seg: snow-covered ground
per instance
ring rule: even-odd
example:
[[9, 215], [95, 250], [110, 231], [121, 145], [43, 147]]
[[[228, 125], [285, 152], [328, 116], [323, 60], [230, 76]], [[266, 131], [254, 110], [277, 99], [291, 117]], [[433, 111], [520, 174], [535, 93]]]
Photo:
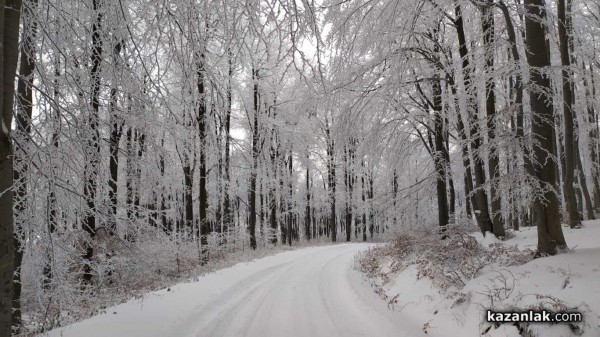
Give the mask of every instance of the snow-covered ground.
[[[434, 278], [423, 276], [423, 265], [414, 264], [397, 271], [389, 271], [389, 261], [381, 261], [385, 280], [367, 278], [353, 267], [357, 265], [356, 255], [377, 246], [372, 244], [346, 244], [302, 249], [282, 253], [211, 273], [189, 283], [183, 283], [107, 309], [104, 313], [72, 325], [51, 331], [43, 336], [85, 337], [150, 337], [285, 336], [289, 337], [322, 336], [367, 336], [371, 337], [386, 336], [531, 336], [550, 337], [582, 335], [592, 337], [600, 336], [600, 221], [585, 222], [585, 228], [576, 230], [564, 229], [571, 251], [551, 257], [540, 258], [523, 263], [493, 262], [482, 269], [460, 289], [440, 289]], [[584, 314], [585, 323], [572, 325], [529, 324], [520, 334], [518, 328], [509, 324], [494, 326], [484, 322], [484, 310], [491, 308], [498, 310], [517, 310], [540, 307], [556, 311], [578, 311]], [[472, 234], [486, 249], [492, 250], [515, 245], [527, 255], [527, 249], [536, 249], [536, 229], [519, 230], [511, 239], [502, 242], [476, 233]]]
[[196, 282], [179, 284], [170, 288], [148, 294], [143, 299], [135, 300], [107, 309], [105, 313], [66, 327], [50, 331], [45, 336], [84, 337], [190, 337], [247, 336], [300, 337], [321, 336], [325, 337], [378, 336], [424, 336], [421, 326], [388, 309], [387, 305], [372, 291], [359, 272], [353, 268], [355, 255], [373, 245], [367, 244], [343, 244], [331, 246], [308, 248], [279, 254], [212, 273], [200, 278]]
[[[600, 337], [600, 221], [588, 221], [583, 229], [563, 228], [571, 252], [532, 260], [524, 264], [518, 264], [496, 262], [486, 266], [461, 289], [454, 288], [454, 292], [440, 290], [429, 277], [425, 277], [417, 264], [412, 264], [401, 270], [384, 276], [385, 280], [379, 277], [370, 280], [382, 297], [389, 301], [397, 315], [418, 325], [430, 336], [537, 336], [542, 337], [581, 336]], [[521, 333], [513, 324], [492, 325], [485, 321], [485, 310], [526, 310], [540, 308], [555, 311], [575, 311], [583, 313], [584, 320], [583, 324], [535, 324], [523, 325]], [[526, 228], [515, 233], [514, 237], [502, 242], [490, 237], [485, 238], [479, 233], [472, 234], [486, 249], [493, 250], [499, 243], [503, 247], [516, 246], [522, 250], [535, 250], [537, 239], [536, 228]], [[381, 261], [382, 270], [386, 270], [389, 261]]]

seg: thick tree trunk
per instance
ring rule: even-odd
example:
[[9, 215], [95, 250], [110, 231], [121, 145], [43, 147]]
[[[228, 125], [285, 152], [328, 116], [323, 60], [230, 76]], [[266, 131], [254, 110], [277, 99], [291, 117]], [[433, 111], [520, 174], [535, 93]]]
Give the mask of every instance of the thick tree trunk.
[[252, 68], [253, 92], [253, 117], [252, 140], [252, 169], [250, 174], [249, 209], [249, 221], [250, 245], [252, 249], [256, 249], [256, 237], [255, 233], [256, 225], [256, 186], [258, 162], [259, 150], [259, 132], [258, 128], [259, 114], [259, 91], [258, 87], [259, 75], [258, 70]]
[[495, 86], [494, 77], [494, 48], [495, 40], [493, 8], [493, 1], [489, 0], [482, 8], [482, 24], [484, 48], [485, 68], [484, 72], [485, 80], [486, 106], [488, 141], [489, 145], [488, 164], [490, 180], [491, 217], [492, 223], [492, 231], [495, 236], [499, 238], [505, 238], [505, 232], [501, 211], [501, 197], [496, 190], [496, 186], [500, 178], [499, 151], [496, 142], [496, 106]]
[[[545, 92], [552, 92], [549, 78], [543, 72], [551, 65], [546, 44], [546, 32], [543, 24], [546, 20], [543, 0], [524, 0], [527, 15], [525, 19], [527, 56], [530, 72], [531, 83], [536, 86], [536, 90], [530, 90], [530, 102], [532, 113], [532, 131], [534, 139], [534, 151], [535, 175], [539, 182], [556, 189], [556, 164], [552, 158], [555, 151], [553, 146], [554, 142], [554, 107], [551, 102], [546, 96]], [[537, 191], [534, 197], [532, 210], [538, 234], [538, 253], [554, 255], [559, 251], [567, 248], [561, 226], [559, 214], [559, 201], [555, 191], [544, 187], [544, 191]]]
[[205, 96], [205, 86], [204, 82], [205, 72], [205, 54], [202, 52], [196, 55], [197, 69], [197, 92], [198, 96], [197, 100], [197, 114], [198, 132], [200, 145], [199, 158], [199, 204], [198, 221], [199, 233], [196, 234], [199, 238], [201, 247], [200, 258], [200, 264], [203, 265], [208, 262], [208, 238], [210, 227], [207, 214], [208, 206], [207, 179], [207, 144], [208, 146], [206, 126], [208, 118], [206, 109]]
[[[118, 187], [119, 155], [119, 145], [122, 134], [122, 124], [116, 110], [117, 108], [117, 93], [118, 95], [117, 83], [112, 83], [109, 113], [110, 111], [110, 124], [111, 128], [109, 146], [110, 162], [109, 164], [110, 176], [108, 184], [109, 188], [109, 199], [111, 211], [111, 216], [108, 227], [111, 235], [115, 235], [116, 229], [117, 203]], [[117, 65], [119, 62], [119, 57], [122, 47], [122, 42], [115, 43], [113, 50], [113, 64]]]
[[471, 190], [474, 194], [476, 203], [472, 203], [477, 222], [483, 234], [493, 231], [493, 225], [489, 214], [487, 196], [484, 186], [485, 182], [485, 175], [480, 153], [481, 138], [484, 136], [479, 133], [479, 123], [478, 119], [476, 91], [472, 82], [471, 73], [472, 71], [469, 60], [469, 56], [464, 29], [464, 21], [462, 15], [461, 7], [458, 4], [455, 8], [456, 18], [455, 25], [457, 32], [459, 44], [459, 54], [462, 60], [462, 67], [467, 98], [467, 112], [468, 116], [466, 125], [469, 131], [470, 143], [473, 159], [472, 164], [475, 181], [475, 185]]
[[436, 182], [438, 213], [438, 224], [442, 233], [446, 231], [449, 221], [448, 196], [446, 186], [446, 179], [448, 166], [446, 162], [444, 153], [446, 148], [444, 142], [443, 118], [442, 113], [443, 113], [441, 84], [439, 78], [434, 78], [432, 82], [433, 106], [433, 124], [434, 152], [432, 152], [434, 164], [436, 171]]
[[[33, 90], [33, 79], [35, 67], [35, 46], [34, 39], [37, 32], [37, 23], [32, 14], [32, 9], [36, 7], [38, 0], [33, 0], [25, 16], [31, 19], [23, 22], [24, 28], [22, 32], [22, 42], [20, 50], [20, 61], [17, 91], [16, 138], [17, 145], [14, 154], [14, 180], [16, 187], [14, 206], [14, 232], [14, 267], [15, 271], [13, 285], [13, 331], [19, 333], [21, 326], [21, 267], [25, 247], [22, 245], [25, 241], [23, 233], [23, 225], [26, 221], [28, 200], [27, 185], [27, 173], [30, 169], [26, 158], [31, 136], [31, 123], [33, 108], [32, 102]], [[56, 227], [56, 212], [51, 201], [53, 197], [53, 189], [50, 187], [49, 200], [49, 233]], [[50, 261], [46, 261], [46, 266], [50, 266]]]
[[0, 97], [0, 123], [2, 123], [0, 130], [0, 268], [0, 337], [10, 337], [12, 324], [13, 290], [13, 280], [15, 269], [14, 253], [15, 249], [14, 245], [13, 202], [13, 150], [10, 133], [13, 115], [13, 109], [16, 69], [18, 56], [19, 28], [21, 1], [13, 0], [0, 0], [0, 38], [2, 42], [0, 46], [0, 77], [3, 87]]
[[94, 242], [96, 234], [96, 204], [97, 182], [99, 166], [100, 147], [99, 138], [99, 102], [103, 45], [101, 33], [102, 27], [102, 19], [103, 15], [100, 6], [100, 0], [92, 0], [93, 7], [94, 21], [92, 27], [92, 46], [91, 61], [92, 67], [90, 71], [91, 85], [91, 110], [88, 117], [87, 126], [89, 133], [87, 145], [84, 151], [86, 159], [84, 170], [84, 189], [83, 193], [87, 206], [84, 215], [82, 225], [83, 230], [89, 235], [85, 240], [85, 247], [83, 275], [83, 284], [89, 284], [93, 276], [91, 262], [94, 255]]
[[576, 228], [581, 226], [580, 218], [577, 209], [577, 204], [574, 187], [575, 180], [574, 174], [576, 165], [574, 143], [574, 119], [573, 102], [574, 98], [573, 91], [571, 70], [569, 69], [571, 62], [569, 52], [569, 20], [565, 1], [571, 0], [557, 0], [558, 22], [558, 28], [560, 47], [561, 62], [563, 67], [562, 72], [563, 104], [564, 126], [564, 155], [563, 192], [566, 205], [566, 222], [572, 228]]

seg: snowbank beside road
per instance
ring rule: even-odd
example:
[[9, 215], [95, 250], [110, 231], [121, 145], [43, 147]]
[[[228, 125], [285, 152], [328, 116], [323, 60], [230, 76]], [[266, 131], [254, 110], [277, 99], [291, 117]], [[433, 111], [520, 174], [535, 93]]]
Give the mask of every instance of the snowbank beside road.
[[[400, 317], [408, 318], [421, 326], [423, 331], [432, 336], [533, 336], [548, 337], [571, 336], [600, 336], [600, 221], [586, 222], [583, 229], [564, 229], [571, 252], [532, 260], [532, 252], [536, 246], [537, 234], [535, 228], [527, 228], [514, 233], [514, 237], [502, 242], [474, 233], [469, 235], [477, 240], [478, 246], [460, 249], [443, 245], [473, 245], [473, 241], [467, 238], [427, 246], [427, 239], [416, 237], [395, 242], [396, 248], [377, 248], [362, 257], [357, 267], [367, 274], [376, 291]], [[584, 321], [580, 323], [564, 324], [491, 324], [486, 321], [485, 314], [487, 309], [498, 310], [528, 310], [575, 311], [583, 313]], [[451, 254], [458, 255], [445, 260], [436, 258], [437, 254]], [[463, 277], [470, 271], [474, 271], [473, 277]], [[412, 246], [406, 250], [401, 246]]]

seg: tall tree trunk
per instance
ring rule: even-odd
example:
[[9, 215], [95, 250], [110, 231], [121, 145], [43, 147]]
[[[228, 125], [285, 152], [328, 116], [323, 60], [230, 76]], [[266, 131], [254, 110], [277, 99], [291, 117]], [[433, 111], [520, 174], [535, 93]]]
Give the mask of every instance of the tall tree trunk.
[[396, 169], [394, 168], [393, 172], [392, 187], [393, 209], [392, 207], [393, 216], [392, 220], [393, 220], [392, 226], [397, 226], [397, 198], [399, 186], [398, 183], [398, 174]]
[[293, 218], [294, 220], [293, 211], [293, 153], [290, 145], [290, 149], [287, 161], [288, 167], [288, 190], [287, 213], [287, 221], [288, 245], [290, 246], [292, 245], [293, 231]]
[[[32, 9], [36, 7], [38, 0], [33, 0], [25, 16], [29, 20], [23, 22], [22, 40], [18, 83], [17, 90], [17, 107], [15, 136], [17, 145], [14, 151], [14, 169], [13, 174], [16, 191], [14, 198], [14, 234], [13, 238], [14, 258], [14, 271], [12, 302], [12, 324], [14, 332], [18, 334], [21, 329], [22, 320], [21, 315], [21, 267], [25, 247], [22, 245], [25, 241], [23, 233], [23, 225], [27, 220], [28, 197], [27, 188], [27, 174], [29, 167], [27, 159], [31, 133], [33, 79], [35, 67], [35, 44], [34, 39], [37, 32], [37, 23], [34, 18]], [[9, 18], [7, 14], [2, 13], [6, 16], [2, 25], [5, 30], [4, 43], [9, 43], [7, 34], [9, 27], [5, 26], [13, 23], [14, 17]], [[7, 50], [3, 50], [4, 64], [4, 74], [10, 74], [9, 63], [14, 61], [6, 56]], [[0, 158], [0, 172], [4, 172], [4, 157], [3, 154]], [[6, 106], [4, 104], [2, 116], [6, 113], [12, 113], [12, 110], [5, 110]], [[9, 194], [4, 187], [0, 187], [0, 193]], [[1, 211], [0, 218], [11, 216]], [[2, 312], [4, 308], [3, 299], [0, 297]], [[6, 6], [12, 6], [18, 5], [7, 2]], [[7, 95], [5, 82], [4, 94]], [[3, 332], [0, 328], [0, 336], [3, 336]], [[54, 219], [50, 216], [50, 224]], [[4, 95], [4, 101], [9, 98]], [[4, 320], [0, 318], [1, 325]], [[14, 84], [14, 72], [12, 76]], [[13, 99], [11, 91], [11, 103]], [[5, 224], [1, 224], [3, 230]], [[6, 49], [12, 46], [5, 46]], [[4, 206], [0, 205], [0, 210]], [[46, 261], [46, 266], [50, 262]], [[0, 273], [4, 272], [0, 268]]]
[[552, 92], [549, 78], [543, 74], [551, 65], [546, 43], [546, 31], [543, 23], [547, 21], [543, 0], [524, 0], [526, 15], [525, 19], [526, 35], [527, 58], [530, 68], [530, 75], [531, 83], [536, 86], [536, 90], [529, 91], [532, 114], [532, 131], [534, 139], [534, 149], [535, 177], [542, 183], [554, 189], [545, 188], [534, 196], [532, 211], [534, 216], [534, 222], [537, 226], [538, 238], [538, 253], [553, 255], [559, 250], [563, 250], [567, 248], [566, 242], [562, 231], [559, 214], [559, 202], [556, 192], [556, 164], [552, 158], [555, 151], [553, 146], [554, 142], [554, 106], [546, 96], [545, 92]]
[[[520, 70], [515, 73], [514, 78], [513, 87], [515, 94], [514, 103], [516, 107], [516, 136], [521, 152], [521, 156], [525, 171], [530, 176], [534, 176], [534, 170], [528, 145], [525, 138], [524, 127], [524, 114], [525, 114], [523, 106], [524, 89], [522, 83], [522, 75]], [[496, 4], [502, 12], [505, 21], [512, 58], [516, 65], [519, 69], [521, 58], [518, 50], [514, 25], [507, 6], [504, 2], [500, 1]], [[525, 210], [521, 208], [520, 213], [524, 214]], [[518, 226], [519, 219], [516, 219], [515, 222]]]
[[328, 181], [328, 189], [330, 205], [330, 217], [329, 217], [332, 242], [336, 242], [337, 238], [336, 211], [336, 180], [335, 157], [334, 149], [335, 145], [327, 117], [325, 121], [326, 125], [325, 133], [326, 131], [327, 153]]
[[374, 186], [373, 169], [369, 169], [369, 176], [368, 183], [369, 187], [368, 192], [369, 204], [368, 202], [369, 212], [369, 227], [370, 239], [372, 240], [374, 236], [375, 224], [375, 217], [373, 204], [374, 194]]
[[306, 200], [305, 223], [305, 235], [308, 241], [311, 237], [311, 198], [310, 179], [310, 175], [309, 162], [310, 158], [307, 150], [306, 173]]
[[[109, 198], [111, 213], [108, 226], [111, 236], [116, 232], [117, 200], [118, 190], [119, 149], [119, 145], [123, 126], [117, 113], [117, 97], [118, 92], [116, 80], [113, 80], [109, 110], [111, 123], [110, 124], [111, 128], [109, 146], [110, 160], [109, 164], [110, 176], [108, 184], [109, 188]], [[119, 57], [122, 47], [122, 42], [117, 42], [113, 49], [113, 64], [116, 65], [119, 63]]]
[[232, 90], [233, 68], [233, 58], [232, 51], [228, 49], [228, 65], [227, 96], [227, 105], [225, 113], [225, 146], [224, 173], [224, 184], [223, 188], [224, 200], [224, 209], [223, 230], [226, 240], [228, 237], [230, 223], [233, 221], [233, 214], [231, 209], [230, 192], [231, 179], [230, 160], [231, 126], [232, 102]]
[[87, 127], [90, 134], [84, 153], [86, 160], [84, 171], [84, 191], [83, 195], [87, 205], [83, 219], [82, 227], [89, 237], [85, 239], [85, 247], [83, 275], [83, 284], [89, 284], [93, 276], [91, 262], [94, 255], [94, 242], [96, 234], [96, 203], [97, 183], [99, 164], [100, 149], [98, 124], [99, 122], [99, 108], [100, 104], [99, 100], [101, 76], [101, 68], [103, 52], [103, 43], [101, 34], [103, 13], [100, 4], [100, 0], [92, 0], [94, 20], [92, 27], [92, 46], [91, 61], [92, 67], [90, 71], [91, 85], [91, 110], [88, 116]]
[[270, 228], [269, 235], [270, 241], [273, 245], [277, 244], [278, 237], [277, 232], [278, 227], [277, 200], [277, 183], [278, 179], [277, 172], [278, 174], [277, 151], [276, 149], [277, 145], [277, 135], [275, 134], [275, 130], [273, 130], [272, 135], [272, 142], [270, 150], [272, 175], [268, 183], [269, 187], [269, 216], [270, 216], [269, 220]]
[[[166, 201], [167, 197], [166, 195], [167, 191], [166, 191], [164, 183], [165, 179], [165, 158], [164, 154], [160, 151], [159, 158], [159, 169], [162, 183], [161, 184], [160, 207], [161, 224], [162, 228], [167, 234], [171, 234], [173, 230], [171, 222], [167, 222], [166, 209]], [[163, 135], [160, 142], [161, 144], [161, 148], [164, 148], [164, 135]]]
[[0, 95], [0, 121], [2, 125], [0, 129], [0, 255], [0, 337], [7, 337], [11, 336], [13, 298], [13, 280], [15, 269], [14, 253], [15, 249], [14, 245], [13, 202], [13, 150], [10, 132], [12, 123], [16, 69], [18, 56], [19, 23], [20, 19], [21, 1], [13, 0], [0, 0], [0, 38], [2, 42], [0, 46], [0, 76], [3, 86], [2, 95]]
[[205, 72], [205, 56], [202, 51], [196, 56], [197, 68], [197, 90], [198, 98], [197, 107], [198, 111], [197, 114], [198, 132], [200, 145], [199, 158], [199, 209], [198, 218], [199, 236], [201, 248], [200, 264], [203, 265], [208, 262], [208, 238], [210, 227], [207, 215], [208, 205], [207, 182], [207, 161], [206, 156], [208, 144], [206, 126], [208, 118], [206, 109], [205, 96], [205, 86], [204, 82]]
[[346, 241], [349, 242], [351, 241], [352, 223], [352, 197], [353, 193], [352, 168], [352, 144], [350, 139], [350, 144], [346, 146], [344, 153], [344, 160], [345, 164], [344, 179], [346, 190], [345, 221], [346, 237]]
[[432, 82], [433, 106], [433, 120], [434, 146], [433, 159], [436, 172], [436, 182], [438, 213], [438, 224], [440, 228], [440, 232], [445, 232], [449, 222], [448, 198], [446, 182], [446, 171], [448, 167], [446, 162], [444, 153], [446, 148], [444, 142], [443, 116], [442, 115], [443, 111], [441, 85], [439, 77], [435, 77]]
[[574, 154], [575, 150], [574, 145], [574, 119], [573, 102], [574, 98], [573, 91], [571, 70], [568, 68], [572, 65], [569, 53], [569, 40], [570, 28], [569, 20], [570, 13], [567, 13], [566, 2], [571, 0], [557, 0], [558, 24], [558, 28], [562, 68], [563, 107], [564, 123], [564, 157], [563, 188], [564, 197], [566, 205], [566, 222], [572, 228], [576, 228], [581, 226], [581, 221], [578, 213], [574, 187], [573, 186], [575, 182], [574, 177], [576, 162]]
[[[453, 77], [451, 77], [449, 83], [451, 92], [454, 97], [455, 104], [457, 115], [457, 129], [460, 139], [462, 160], [465, 172], [463, 176], [463, 180], [465, 193], [466, 213], [469, 218], [471, 217], [472, 209], [476, 209], [476, 205], [475, 194], [473, 193], [473, 179], [471, 167], [471, 162], [469, 154], [469, 143], [464, 125], [463, 118], [460, 113], [461, 109], [459, 104], [458, 95], [458, 89]], [[481, 215], [476, 212], [475, 215], [477, 223], [481, 222], [477, 218]]]
[[[576, 171], [578, 180], [578, 184], [583, 195], [583, 199], [585, 204], [586, 216], [586, 220], [591, 220], [595, 219], [594, 211], [590, 194], [588, 189], [582, 161], [579, 149], [579, 144], [577, 136], [574, 141], [574, 147], [575, 151], [574, 155], [576, 159], [576, 165], [577, 163]], [[578, 130], [578, 128], [575, 129]]]
[[505, 238], [505, 232], [501, 211], [501, 197], [496, 190], [496, 186], [500, 178], [499, 151], [496, 142], [496, 103], [494, 73], [494, 48], [495, 40], [493, 8], [493, 0], [489, 0], [482, 8], [482, 25], [484, 46], [485, 67], [484, 74], [485, 78], [486, 108], [488, 139], [489, 146], [488, 161], [490, 180], [491, 218], [492, 222], [492, 231], [495, 236], [499, 238]]
[[141, 189], [141, 185], [142, 163], [143, 155], [145, 151], [145, 133], [136, 129], [134, 139], [135, 137], [137, 151], [136, 155], [135, 164], [134, 189], [134, 200], [135, 218], [138, 219], [140, 218], [139, 210], [140, 212]]
[[258, 89], [259, 74], [258, 70], [252, 68], [253, 92], [253, 117], [252, 140], [252, 169], [250, 175], [249, 207], [249, 221], [250, 245], [252, 249], [256, 249], [256, 237], [255, 233], [256, 225], [256, 185], [259, 150], [259, 132], [258, 128], [259, 114], [259, 87]]
[[[591, 179], [593, 183], [593, 205], [595, 213], [600, 213], [600, 154], [598, 148], [600, 137], [598, 130], [598, 123], [597, 114], [594, 107], [594, 103], [595, 91], [593, 79], [593, 66], [590, 64], [589, 71], [592, 75], [591, 77], [592, 81], [588, 82], [587, 76], [583, 76], [583, 84], [586, 89], [587, 115], [587, 120], [589, 127], [589, 131], [588, 135], [589, 139], [589, 145], [591, 168]], [[585, 63], [582, 63], [583, 69], [587, 69]]]
[[472, 71], [469, 59], [469, 54], [464, 29], [464, 22], [460, 5], [455, 6], [456, 19], [455, 24], [457, 32], [459, 44], [459, 54], [462, 60], [462, 67], [464, 78], [464, 82], [467, 98], [467, 105], [468, 123], [465, 125], [468, 126], [472, 154], [474, 159], [472, 163], [475, 182], [472, 192], [475, 196], [476, 203], [472, 205], [476, 214], [476, 219], [483, 234], [493, 231], [493, 225], [489, 213], [488, 207], [487, 194], [484, 187], [485, 183], [485, 174], [480, 152], [482, 134], [480, 136], [477, 105], [476, 91], [471, 76]]
[[367, 228], [366, 207], [366, 196], [365, 175], [366, 175], [364, 159], [361, 162], [362, 173], [361, 171], [361, 186], [362, 208], [362, 237], [364, 242], [368, 241], [367, 240]]
[[[126, 134], [126, 195], [127, 217], [131, 224], [134, 219], [134, 202], [135, 197], [134, 170], [134, 159], [135, 155], [134, 146], [134, 132], [133, 127], [128, 127]], [[184, 164], [184, 175], [186, 171], [186, 164]]]

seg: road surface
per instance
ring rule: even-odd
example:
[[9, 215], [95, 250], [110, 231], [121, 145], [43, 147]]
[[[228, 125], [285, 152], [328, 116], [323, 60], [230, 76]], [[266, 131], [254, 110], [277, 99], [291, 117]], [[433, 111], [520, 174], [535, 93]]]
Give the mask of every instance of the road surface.
[[368, 248], [370, 244], [344, 244], [331, 246], [307, 248], [283, 253], [215, 272], [202, 277], [197, 282], [180, 284], [173, 287], [146, 295], [143, 299], [135, 300], [107, 309], [106, 313], [63, 328], [51, 331], [47, 336], [80, 337], [204, 337], [237, 336], [260, 337], [309, 337], [314, 336], [333, 337], [424, 336], [423, 332], [415, 325], [403, 319], [401, 314], [391, 311], [356, 270], [352, 266], [357, 253]]

